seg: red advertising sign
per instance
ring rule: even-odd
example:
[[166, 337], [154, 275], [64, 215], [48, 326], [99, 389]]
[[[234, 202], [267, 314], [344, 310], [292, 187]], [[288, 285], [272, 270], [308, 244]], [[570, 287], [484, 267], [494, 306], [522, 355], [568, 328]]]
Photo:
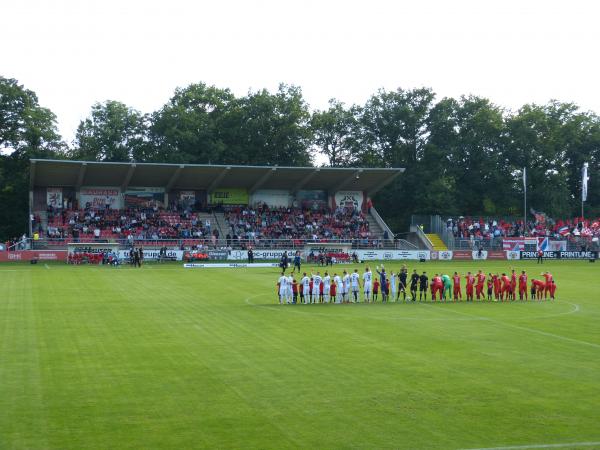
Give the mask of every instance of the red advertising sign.
[[8, 252], [6, 251], [0, 252], [0, 262], [28, 261], [35, 259], [42, 261], [67, 261], [67, 251], [65, 250], [50, 251], [30, 250], [25, 250], [23, 251], [12, 251]]
[[472, 251], [468, 250], [454, 250], [453, 253], [453, 259], [458, 260], [471, 260], [472, 258]]
[[487, 259], [490, 260], [502, 260], [506, 259], [506, 252], [503, 250], [489, 250], [487, 254]]

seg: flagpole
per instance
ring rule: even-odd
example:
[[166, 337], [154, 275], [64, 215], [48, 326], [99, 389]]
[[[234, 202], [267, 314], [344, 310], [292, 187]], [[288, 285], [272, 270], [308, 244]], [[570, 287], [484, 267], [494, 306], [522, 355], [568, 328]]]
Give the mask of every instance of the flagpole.
[[523, 228], [523, 235], [525, 238], [526, 234], [527, 226], [526, 222], [527, 212], [527, 202], [526, 198], [527, 194], [526, 175], [526, 169], [524, 166], [523, 170], [523, 174], [524, 194], [524, 214], [523, 219], [524, 217]]

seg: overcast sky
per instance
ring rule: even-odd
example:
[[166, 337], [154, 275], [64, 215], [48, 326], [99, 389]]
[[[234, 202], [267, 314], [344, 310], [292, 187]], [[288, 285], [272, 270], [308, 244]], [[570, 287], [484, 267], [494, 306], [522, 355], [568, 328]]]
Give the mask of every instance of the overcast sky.
[[40, 103], [57, 113], [61, 133], [70, 142], [80, 120], [88, 115], [93, 102], [117, 99], [143, 112], [155, 111], [168, 100], [176, 87], [200, 81], [231, 89], [238, 95], [261, 88], [275, 90], [280, 82], [299, 85], [312, 109], [324, 108], [332, 96], [348, 103], [362, 103], [379, 88], [393, 89], [428, 86], [441, 97], [469, 94], [484, 96], [502, 106], [513, 109], [529, 102], [545, 103], [550, 99], [573, 102], [600, 113], [599, 65], [600, 33], [600, 1], [500, 0], [326, 1], [262, 1], [224, 0], [207, 2], [175, 0], [37, 0], [0, 0], [0, 75], [16, 79], [39, 95]]

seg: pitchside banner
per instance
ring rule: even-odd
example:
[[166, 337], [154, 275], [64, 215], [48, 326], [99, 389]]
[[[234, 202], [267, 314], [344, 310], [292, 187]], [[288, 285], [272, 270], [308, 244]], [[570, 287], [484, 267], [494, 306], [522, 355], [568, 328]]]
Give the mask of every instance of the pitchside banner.
[[[159, 255], [160, 249], [155, 250], [145, 249], [143, 251], [144, 260], [159, 260]], [[167, 258], [172, 259], [179, 261], [183, 259], [183, 250], [167, 250], [166, 254]], [[119, 250], [118, 255], [119, 259], [129, 259], [129, 250]]]
[[[586, 252], [578, 251], [543, 251], [543, 258], [548, 259], [586, 260], [597, 259], [598, 257], [598, 251], [584, 251]], [[531, 251], [529, 252], [520, 252], [520, 259], [537, 259], [539, 252]]]
[[[395, 250], [355, 250], [359, 260], [367, 261], [372, 260], [419, 260], [421, 259], [430, 260], [430, 251], [417, 251]], [[350, 251], [350, 256], [354, 252]]]

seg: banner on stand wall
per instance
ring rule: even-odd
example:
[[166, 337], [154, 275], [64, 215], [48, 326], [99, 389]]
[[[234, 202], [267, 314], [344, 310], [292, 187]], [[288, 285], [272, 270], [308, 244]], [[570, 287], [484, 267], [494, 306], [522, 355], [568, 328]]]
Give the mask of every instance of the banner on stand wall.
[[[543, 259], [554, 259], [577, 260], [593, 260], [598, 258], [598, 251], [543, 251]], [[525, 251], [520, 253], [520, 259], [538, 259], [538, 252], [532, 251]]]
[[[143, 249], [143, 254], [144, 260], [159, 260], [159, 249], [153, 250], [147, 249]], [[183, 259], [183, 250], [167, 250], [166, 255], [167, 259], [173, 259], [179, 261]], [[119, 259], [129, 259], [129, 250], [119, 250], [118, 255]]]
[[49, 187], [46, 189], [47, 193], [47, 206], [51, 206], [53, 208], [63, 208], [63, 193], [62, 188], [58, 187], [59, 188], [53, 187]]

